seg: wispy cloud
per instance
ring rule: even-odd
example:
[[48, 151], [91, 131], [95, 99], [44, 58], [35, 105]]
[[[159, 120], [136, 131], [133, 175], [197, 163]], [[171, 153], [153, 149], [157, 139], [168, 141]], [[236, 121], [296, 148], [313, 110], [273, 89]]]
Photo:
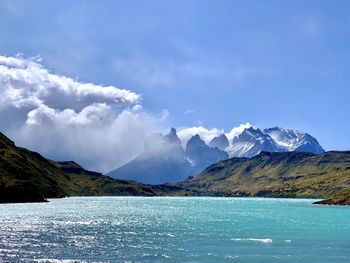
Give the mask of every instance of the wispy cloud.
[[240, 134], [246, 129], [252, 127], [252, 126], [248, 121], [247, 123], [241, 124], [237, 127], [232, 128], [231, 131], [230, 131], [226, 133], [225, 134], [229, 141], [232, 141], [232, 139]]
[[187, 109], [184, 113], [186, 114], [190, 114], [195, 112], [197, 110], [193, 109]]
[[183, 128], [179, 129], [178, 134], [179, 137], [182, 142], [182, 144], [185, 148], [186, 142], [193, 136], [197, 134], [207, 143], [208, 143], [215, 137], [223, 133], [224, 131], [216, 128], [208, 129], [202, 126], [194, 126], [196, 127]]
[[182, 41], [175, 41], [172, 44], [176, 50], [179, 58], [170, 57], [166, 58], [153, 57], [145, 54], [132, 57], [116, 57], [113, 59], [112, 66], [118, 75], [126, 79], [134, 81], [138, 85], [145, 88], [168, 88], [185, 89], [190, 88], [201, 89], [205, 84], [214, 82], [218, 85], [214, 88], [220, 88], [220, 84], [224, 84], [231, 87], [234, 84], [240, 83], [257, 76], [264, 76], [270, 74], [270, 70], [266, 68], [254, 65], [250, 65], [239, 63], [235, 64], [232, 60], [228, 61], [225, 57], [225, 54], [213, 56], [208, 55], [206, 51], [196, 46], [191, 45]]

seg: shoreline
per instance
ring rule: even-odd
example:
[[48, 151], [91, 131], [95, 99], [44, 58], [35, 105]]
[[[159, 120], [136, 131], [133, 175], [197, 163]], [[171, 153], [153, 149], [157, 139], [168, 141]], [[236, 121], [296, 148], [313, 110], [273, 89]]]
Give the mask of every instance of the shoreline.
[[50, 199], [57, 200], [57, 199], [74, 198], [80, 198], [113, 197], [122, 197], [145, 198], [215, 198], [244, 199], [287, 199], [291, 200], [294, 199], [314, 200], [311, 204], [321, 206], [331, 206], [350, 207], [350, 204], [346, 203], [331, 203], [330, 200], [332, 199], [327, 199], [300, 197], [280, 197], [246, 196], [218, 196], [202, 195], [198, 196], [192, 195], [193, 196], [183, 195], [159, 195], [151, 196], [143, 195], [145, 196], [139, 195], [89, 195], [87, 196], [70, 196], [55, 198], [48, 198], [43, 201], [39, 201], [13, 202], [0, 202], [0, 205], [9, 204], [26, 204], [30, 203], [31, 204], [35, 203], [39, 204], [44, 203], [50, 203]]

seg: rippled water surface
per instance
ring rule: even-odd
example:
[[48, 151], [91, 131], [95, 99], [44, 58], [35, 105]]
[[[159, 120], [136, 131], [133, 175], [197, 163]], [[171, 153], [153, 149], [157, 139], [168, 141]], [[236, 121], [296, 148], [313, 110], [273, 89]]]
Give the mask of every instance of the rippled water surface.
[[52, 200], [48, 203], [26, 204], [0, 204], [0, 262], [161, 262], [328, 262], [350, 262], [350, 207], [332, 207], [311, 205], [312, 200], [294, 199], [228, 198], [173, 198], [161, 197], [153, 198], [131, 197], [83, 197]]

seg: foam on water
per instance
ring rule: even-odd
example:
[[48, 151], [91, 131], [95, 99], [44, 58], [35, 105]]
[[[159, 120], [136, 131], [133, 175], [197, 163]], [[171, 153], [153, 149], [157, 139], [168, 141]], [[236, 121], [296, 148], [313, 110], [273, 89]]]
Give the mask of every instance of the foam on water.
[[264, 239], [256, 238], [233, 238], [230, 240], [237, 241], [251, 241], [265, 243], [272, 243], [273, 241], [272, 239], [268, 238], [262, 238]]

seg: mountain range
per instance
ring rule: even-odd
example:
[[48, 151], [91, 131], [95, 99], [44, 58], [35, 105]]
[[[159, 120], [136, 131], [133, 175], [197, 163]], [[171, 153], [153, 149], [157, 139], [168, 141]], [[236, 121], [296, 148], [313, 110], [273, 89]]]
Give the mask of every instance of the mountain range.
[[[252, 158], [242, 157], [235, 157], [215, 163], [197, 175], [178, 183], [155, 185], [144, 184], [127, 180], [114, 179], [96, 172], [86, 170], [74, 161], [58, 162], [47, 159], [38, 153], [18, 147], [6, 136], [0, 133], [0, 203], [13, 202], [42, 202], [49, 198], [58, 198], [70, 196], [100, 196], [109, 195], [118, 196], [123, 195], [146, 196], [247, 196], [319, 198], [326, 199], [317, 203], [326, 204], [350, 205], [350, 152], [326, 152], [322, 154], [317, 154], [302, 152], [262, 152]], [[174, 151], [181, 157], [184, 151], [178, 148], [179, 141], [175, 135], [177, 131], [173, 130], [168, 136], [157, 135], [167, 145], [169, 140], [174, 143], [164, 154]], [[193, 159], [192, 162], [198, 162], [203, 157], [193, 150], [206, 148], [199, 136], [195, 136], [189, 145], [188, 154], [195, 154], [198, 159]], [[208, 151], [215, 158], [220, 157], [214, 147], [214, 151]]]
[[114, 178], [133, 180], [144, 183], [153, 184], [158, 184], [183, 181], [190, 176], [194, 176], [208, 166], [222, 160], [228, 159], [230, 157], [252, 157], [263, 151], [272, 152], [286, 152], [293, 151], [320, 154], [324, 151], [315, 138], [308, 134], [296, 130], [286, 129], [276, 127], [262, 130], [251, 127], [244, 130], [230, 142], [224, 133], [212, 139], [207, 145], [197, 133], [184, 143], [186, 147], [182, 147], [181, 141], [177, 135], [176, 131], [173, 127], [168, 135], [157, 134], [152, 136], [146, 141], [143, 153], [133, 160], [125, 165], [110, 172], [108, 175]]
[[188, 177], [198, 173], [208, 166], [218, 161], [226, 159], [229, 157], [226, 152], [217, 148], [211, 148], [197, 135], [193, 136], [187, 143], [185, 149], [182, 148], [181, 142], [174, 128], [172, 128], [169, 134], [163, 136], [162, 134], [156, 134], [152, 136], [145, 142], [144, 151], [135, 159], [121, 167], [112, 171], [107, 175], [114, 178], [125, 179], [150, 184], [158, 184], [183, 181]]
[[240, 134], [233, 138], [232, 142], [224, 150], [232, 157], [252, 157], [263, 151], [274, 152], [286, 152], [290, 151], [305, 152], [320, 154], [324, 152], [324, 150], [315, 138], [308, 134], [300, 131], [275, 127], [261, 130], [251, 127], [246, 129]]

